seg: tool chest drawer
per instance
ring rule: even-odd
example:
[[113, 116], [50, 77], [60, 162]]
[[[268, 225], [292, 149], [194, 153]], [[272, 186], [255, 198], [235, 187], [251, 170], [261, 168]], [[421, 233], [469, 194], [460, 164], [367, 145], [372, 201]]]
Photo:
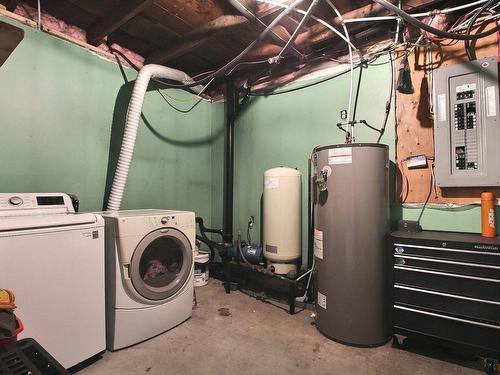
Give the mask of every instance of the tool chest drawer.
[[[471, 246], [466, 251], [462, 246], [450, 247], [450, 243], [446, 242], [440, 242], [441, 246], [447, 245], [443, 247], [433, 246], [421, 246], [412, 244], [402, 243], [397, 241], [393, 245], [394, 253], [398, 255], [439, 259], [445, 261], [445, 260], [484, 265], [500, 266], [500, 252], [493, 250], [495, 248], [491, 245], [479, 247], [483, 250], [479, 250]], [[462, 247], [461, 249], [455, 247]]]
[[394, 333], [405, 336], [428, 336], [454, 343], [463, 344], [479, 353], [490, 352], [500, 355], [500, 240], [496, 238], [484, 238], [479, 235], [458, 233], [425, 231], [417, 233], [400, 232], [391, 233], [388, 250], [393, 254], [393, 305]]
[[394, 266], [394, 280], [396, 284], [411, 286], [464, 296], [475, 298], [491, 300], [496, 301], [500, 301], [500, 280], [470, 276], [466, 276], [453, 273], [433, 271], [403, 266]]
[[450, 314], [472, 320], [495, 323], [500, 319], [500, 302], [467, 297], [446, 293], [400, 285], [395, 285], [394, 294], [394, 303], [400, 305], [416, 308], [420, 308], [444, 314]]
[[474, 346], [483, 349], [496, 352], [500, 352], [500, 326], [496, 325], [483, 323], [452, 317], [445, 314], [441, 314], [430, 312], [424, 310], [395, 305], [394, 308], [394, 328], [399, 331], [399, 329], [420, 334], [470, 346]]
[[475, 276], [485, 278], [497, 279], [500, 280], [500, 266], [497, 266], [485, 264], [471, 263], [433, 258], [394, 254], [394, 265], [403, 265], [407, 267], [453, 273], [460, 275]]

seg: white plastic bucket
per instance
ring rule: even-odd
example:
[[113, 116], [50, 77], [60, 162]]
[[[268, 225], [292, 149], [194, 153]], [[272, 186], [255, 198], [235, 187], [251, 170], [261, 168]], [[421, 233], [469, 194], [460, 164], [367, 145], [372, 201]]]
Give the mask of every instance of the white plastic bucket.
[[201, 252], [196, 252], [194, 258], [195, 262], [194, 267], [194, 287], [200, 287], [208, 284], [209, 276], [209, 253]]

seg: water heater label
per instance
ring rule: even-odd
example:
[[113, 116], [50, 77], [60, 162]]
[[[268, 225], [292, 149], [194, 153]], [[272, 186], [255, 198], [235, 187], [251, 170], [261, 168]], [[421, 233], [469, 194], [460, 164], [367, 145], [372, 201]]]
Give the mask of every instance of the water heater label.
[[314, 256], [318, 258], [319, 259], [323, 259], [323, 232], [315, 228], [314, 233], [314, 243], [313, 241]]
[[317, 304], [321, 307], [326, 310], [327, 308], [327, 300], [326, 295], [325, 295], [318, 291], [317, 296]]
[[345, 164], [351, 164], [352, 162], [352, 148], [350, 147], [344, 147], [342, 148], [337, 148], [329, 149], [328, 156], [328, 162], [330, 165]]
[[279, 178], [277, 177], [265, 177], [264, 182], [264, 188], [267, 189], [275, 189], [279, 188]]

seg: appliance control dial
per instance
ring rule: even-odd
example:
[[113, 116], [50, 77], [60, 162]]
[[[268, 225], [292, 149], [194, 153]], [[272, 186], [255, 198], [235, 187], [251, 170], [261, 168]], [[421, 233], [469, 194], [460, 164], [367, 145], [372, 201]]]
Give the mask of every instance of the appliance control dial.
[[167, 224], [170, 219], [170, 216], [166, 216], [168, 217], [162, 217], [161, 219], [161, 223], [163, 224]]
[[9, 199], [9, 203], [15, 206], [18, 206], [22, 204], [23, 202], [23, 201], [20, 197], [16, 196], [14, 196]]

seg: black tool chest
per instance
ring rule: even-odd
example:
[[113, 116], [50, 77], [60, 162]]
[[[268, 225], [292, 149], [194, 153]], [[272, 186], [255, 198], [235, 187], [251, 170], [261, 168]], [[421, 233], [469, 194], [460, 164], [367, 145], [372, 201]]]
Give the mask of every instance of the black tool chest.
[[390, 235], [390, 246], [393, 253], [394, 334], [405, 337], [418, 336], [426, 336], [440, 339], [473, 350], [475, 354], [493, 358], [500, 357], [500, 242], [498, 238], [488, 239], [475, 234], [428, 231], [413, 233], [398, 231]]

